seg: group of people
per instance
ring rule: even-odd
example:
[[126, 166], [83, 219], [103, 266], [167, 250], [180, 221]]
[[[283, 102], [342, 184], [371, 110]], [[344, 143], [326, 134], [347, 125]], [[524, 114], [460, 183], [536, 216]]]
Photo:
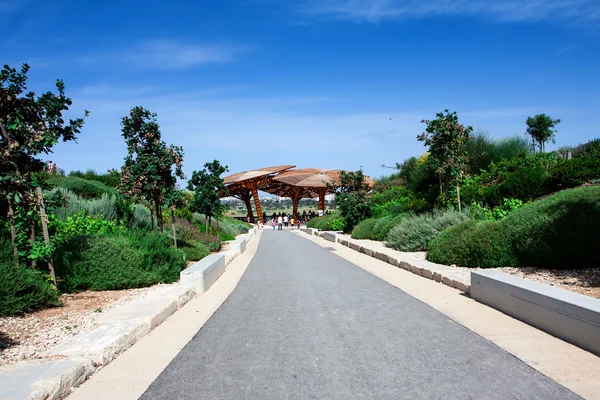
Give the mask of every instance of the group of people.
[[272, 226], [273, 230], [283, 230], [283, 228], [294, 227], [300, 229], [301, 222], [299, 218], [294, 219], [292, 215], [280, 213], [278, 214], [274, 213], [270, 221]]

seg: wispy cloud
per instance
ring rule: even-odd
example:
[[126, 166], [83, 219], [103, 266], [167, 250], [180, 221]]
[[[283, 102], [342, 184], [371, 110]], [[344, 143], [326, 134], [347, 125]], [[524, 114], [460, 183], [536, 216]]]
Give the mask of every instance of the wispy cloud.
[[192, 67], [202, 64], [232, 61], [242, 53], [250, 51], [250, 47], [239, 46], [226, 44], [216, 45], [191, 44], [167, 40], [140, 41], [127, 48], [110, 53], [87, 55], [79, 60], [85, 65], [104, 63], [124, 64], [140, 69], [178, 70]]
[[388, 19], [405, 19], [419, 17], [446, 15], [482, 15], [495, 20], [510, 21], [530, 21], [555, 20], [592, 23], [596, 25], [600, 24], [600, 2], [596, 0], [429, 0], [425, 1], [421, 0], [305, 0], [297, 9], [303, 13], [315, 16], [323, 16], [360, 22], [376, 22]]

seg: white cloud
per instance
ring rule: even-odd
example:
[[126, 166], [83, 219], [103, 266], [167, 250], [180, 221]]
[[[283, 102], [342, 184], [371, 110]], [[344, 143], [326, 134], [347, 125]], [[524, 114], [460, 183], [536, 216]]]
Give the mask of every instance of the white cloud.
[[140, 69], [177, 70], [185, 69], [202, 64], [233, 61], [239, 55], [250, 50], [251, 48], [226, 44], [214, 45], [205, 45], [184, 43], [166, 40], [151, 40], [149, 41], [140, 41], [128, 48], [118, 50], [112, 53], [88, 55], [81, 58], [81, 63], [85, 65], [91, 65], [107, 63], [125, 65]]
[[559, 20], [574, 22], [600, 23], [600, 2], [596, 0], [426, 0], [305, 0], [297, 9], [302, 12], [310, 15], [352, 20], [358, 22], [375, 22], [388, 19], [403, 19], [442, 15], [482, 15], [495, 20], [510, 21], [526, 21]]

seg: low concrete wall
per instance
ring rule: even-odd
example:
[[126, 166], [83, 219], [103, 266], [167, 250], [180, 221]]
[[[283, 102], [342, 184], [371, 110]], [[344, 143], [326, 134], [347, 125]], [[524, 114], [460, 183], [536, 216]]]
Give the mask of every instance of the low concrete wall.
[[[245, 251], [247, 243], [247, 239], [243, 237], [242, 238], [238, 238], [232, 241], [228, 242], [229, 246], [229, 250], [235, 252], [233, 253], [241, 254]], [[251, 237], [249, 235], [248, 239]]]
[[225, 256], [222, 254], [211, 254], [180, 273], [180, 284], [192, 284], [195, 288], [197, 293], [202, 293], [208, 290], [212, 285], [225, 271]]
[[496, 271], [472, 271], [471, 276], [471, 297], [476, 300], [499, 310], [524, 322], [597, 355], [600, 355], [600, 300], [570, 292], [560, 289]]
[[326, 232], [323, 234], [323, 238], [328, 241], [336, 243], [335, 242], [337, 241], [337, 237], [336, 233], [332, 232]]

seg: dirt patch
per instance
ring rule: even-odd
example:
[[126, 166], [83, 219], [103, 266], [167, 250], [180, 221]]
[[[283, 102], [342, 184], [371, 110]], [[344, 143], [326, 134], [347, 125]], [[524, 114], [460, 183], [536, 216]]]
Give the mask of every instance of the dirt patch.
[[20, 317], [6, 317], [0, 318], [0, 366], [11, 364], [21, 360], [45, 358], [42, 355], [52, 348], [77, 335], [92, 330], [97, 326], [96, 319], [101, 313], [134, 299], [145, 295], [154, 288], [143, 288], [116, 291], [92, 292], [88, 291], [75, 294], [65, 294], [60, 297], [63, 306], [43, 310]]

